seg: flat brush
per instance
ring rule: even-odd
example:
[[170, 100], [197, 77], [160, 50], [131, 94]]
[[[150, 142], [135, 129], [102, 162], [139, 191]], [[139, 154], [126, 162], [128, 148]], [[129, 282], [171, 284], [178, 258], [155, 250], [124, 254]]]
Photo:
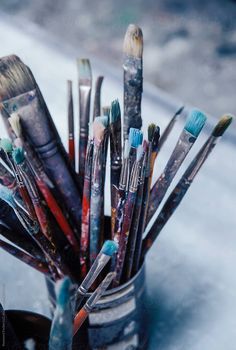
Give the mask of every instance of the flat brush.
[[[82, 226], [81, 230], [80, 251], [80, 255], [81, 277], [83, 278], [86, 276], [89, 265], [89, 246], [90, 224], [90, 205], [91, 183], [92, 168], [93, 152], [93, 148], [94, 146], [92, 136], [91, 136], [88, 141], [86, 157], [85, 164], [84, 185], [83, 190], [82, 213]], [[92, 130], [92, 127], [89, 128]]]
[[130, 128], [129, 131], [129, 140], [131, 147], [129, 156], [130, 166], [131, 170], [136, 158], [136, 152], [139, 145], [142, 145], [143, 139], [143, 135], [142, 131], [136, 128]]
[[74, 319], [74, 324], [73, 331], [74, 335], [76, 334], [88, 316], [90, 312], [91, 312], [98, 301], [103, 295], [111, 283], [115, 276], [115, 272], [111, 272], [107, 274], [107, 275], [101, 283], [89, 298], [83, 307], [77, 314]]
[[79, 59], [77, 62], [78, 71], [79, 79], [79, 172], [82, 185], [83, 184], [85, 165], [86, 151], [88, 139], [89, 124], [90, 118], [90, 106], [92, 83], [92, 73], [89, 59]]
[[68, 158], [44, 100], [35, 80], [29, 68], [16, 56], [8, 56], [0, 60], [0, 69], [1, 73], [0, 78], [0, 101], [9, 114], [16, 112], [20, 115], [22, 125], [26, 139], [30, 141], [37, 153], [41, 159], [45, 169], [56, 186], [60, 197], [62, 198], [68, 212], [78, 230], [81, 224], [81, 197], [75, 179], [75, 173], [69, 165]]
[[230, 124], [232, 120], [232, 116], [228, 115], [224, 115], [217, 124], [213, 131], [211, 135], [194, 158], [176, 186], [166, 201], [160, 213], [149, 231], [143, 241], [142, 250], [142, 256], [144, 257], [153, 244], [162, 229], [174, 212], [182, 200], [186, 193], [190, 187], [195, 177], [202, 166], [213, 149], [220, 138], [224, 133]]
[[73, 101], [72, 86], [72, 82], [71, 80], [67, 80], [67, 108], [68, 128], [68, 151], [69, 159], [73, 167], [74, 169], [75, 167], [75, 148], [74, 129], [74, 110]]
[[50, 277], [51, 275], [50, 271], [46, 263], [39, 260], [28, 253], [25, 252], [15, 246], [12, 245], [0, 239], [0, 247], [8, 253], [25, 263], [31, 267], [44, 274]]
[[57, 282], [56, 287], [56, 307], [53, 318], [50, 332], [49, 345], [49, 350], [72, 350], [73, 326], [73, 321], [72, 310], [70, 300], [72, 287], [72, 283], [68, 277], [63, 277], [65, 278]]
[[104, 243], [92, 266], [91, 267], [84, 280], [83, 280], [76, 293], [76, 310], [78, 309], [82, 302], [84, 297], [96, 279], [104, 268], [108, 263], [113, 255], [117, 252], [118, 248], [118, 244], [114, 241], [110, 240], [108, 240], [104, 242]]
[[93, 125], [94, 143], [93, 160], [91, 181], [90, 214], [90, 267], [95, 259], [100, 249], [101, 233], [103, 213], [104, 179], [104, 145], [109, 122], [107, 115], [102, 117], [96, 117]]
[[182, 132], [172, 153], [163, 172], [158, 179], [154, 185], [151, 190], [146, 225], [150, 221], [155, 212], [158, 208], [169, 186], [181, 165], [196, 140], [204, 125], [206, 121], [206, 116], [200, 111], [196, 110], [192, 110], [189, 114], [186, 123]]
[[97, 117], [101, 115], [101, 89], [104, 77], [102, 76], [98, 76], [96, 81], [95, 88], [94, 102], [93, 115], [93, 120]]
[[129, 129], [132, 127], [133, 128], [141, 129], [142, 125], [141, 110], [141, 102], [143, 87], [143, 65], [142, 61], [143, 49], [143, 37], [142, 30], [137, 26], [133, 24], [130, 24], [126, 32], [124, 40], [123, 51], [124, 56], [123, 57], [124, 83], [124, 117], [123, 134], [124, 140], [128, 138]]
[[[32, 157], [28, 158], [30, 146], [28, 144], [26, 151], [23, 155], [23, 158], [26, 157], [28, 167], [31, 171], [31, 175], [34, 175], [34, 179], [51, 212], [53, 215], [62, 231], [67, 238], [70, 243], [75, 251], [78, 252], [79, 250], [79, 246], [73, 231], [61, 209], [56, 200], [51, 190], [48, 185], [44, 175], [35, 162], [32, 162]], [[21, 135], [22, 135], [20, 120], [19, 114], [14, 113], [8, 120], [11, 125], [14, 132], [17, 137], [14, 141], [16, 146], [20, 147], [25, 146], [25, 142]]]
[[160, 151], [162, 147], [166, 141], [166, 140], [171, 132], [175, 124], [177, 117], [180, 116], [183, 111], [185, 107], [183, 106], [181, 106], [175, 113], [166, 127], [162, 133], [162, 134], [159, 141], [159, 151]]
[[115, 279], [113, 281], [113, 288], [119, 285], [121, 281], [126, 251], [132, 220], [135, 204], [137, 192], [139, 175], [140, 173], [140, 161], [143, 154], [143, 148], [140, 144], [137, 151], [137, 159], [133, 165], [130, 177], [129, 191], [126, 198], [123, 210], [123, 220], [121, 232], [119, 239], [119, 246], [116, 261], [115, 271], [116, 273]]

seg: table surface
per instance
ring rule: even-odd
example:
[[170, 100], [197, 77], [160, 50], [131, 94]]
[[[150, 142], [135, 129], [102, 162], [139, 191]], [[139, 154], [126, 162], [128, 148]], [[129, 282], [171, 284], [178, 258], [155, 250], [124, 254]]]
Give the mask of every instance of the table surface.
[[[172, 350], [188, 349], [195, 350], [213, 349], [218, 350], [234, 350], [236, 322], [235, 314], [236, 300], [236, 279], [235, 275], [236, 255], [236, 244], [235, 229], [236, 225], [235, 204], [236, 167], [235, 156], [235, 136], [229, 133], [220, 142], [203, 167], [177, 211], [167, 224], [147, 258], [147, 282], [148, 296], [147, 307], [149, 311], [151, 336], [149, 349]], [[76, 87], [77, 74], [74, 57], [85, 55], [80, 50], [68, 49], [47, 37], [32, 26], [25, 31], [15, 24], [9, 23], [6, 18], [0, 18], [0, 56], [16, 53], [32, 70], [41, 89], [62, 138], [65, 142], [67, 133], [66, 118], [66, 79], [73, 79]], [[47, 295], [43, 277], [1, 250], [0, 255], [0, 298], [5, 308], [22, 309], [48, 314]], [[160, 102], [161, 93], [144, 82], [144, 90], [152, 93], [144, 93], [143, 104], [144, 129], [151, 121], [158, 123], [162, 130], [179, 104], [176, 100], [170, 105]], [[122, 101], [122, 69], [119, 76], [114, 76], [104, 64], [92, 59], [94, 77], [100, 74], [105, 74], [102, 99], [104, 106], [117, 97]], [[159, 175], [169, 156], [183, 125], [183, 118], [177, 124], [170, 138], [160, 154], [155, 171], [155, 178]], [[209, 133], [213, 120], [209, 117], [209, 123], [181, 168], [180, 175]], [[3, 125], [0, 120], [1, 137], [4, 135]], [[108, 196], [105, 203], [109, 203]]]

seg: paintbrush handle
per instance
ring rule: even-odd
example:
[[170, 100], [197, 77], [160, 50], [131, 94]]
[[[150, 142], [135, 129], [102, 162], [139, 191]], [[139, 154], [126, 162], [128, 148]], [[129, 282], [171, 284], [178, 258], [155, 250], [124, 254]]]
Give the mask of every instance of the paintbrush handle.
[[88, 317], [88, 313], [83, 307], [77, 314], [74, 319], [73, 334], [75, 335], [78, 331], [84, 322], [87, 318]]
[[133, 213], [136, 197], [136, 192], [129, 192], [127, 198], [124, 208], [124, 214], [122, 227], [121, 234], [119, 240], [119, 246], [117, 256], [116, 266], [115, 269], [116, 275], [113, 281], [113, 287], [115, 287], [119, 285], [121, 279], [126, 251], [129, 235], [129, 233], [131, 225]]
[[73, 81], [69, 80], [67, 82], [67, 93], [68, 97], [67, 99], [68, 103], [67, 108], [68, 128], [68, 148], [69, 154], [68, 152], [69, 158], [69, 159], [73, 167], [75, 167], [75, 152], [74, 133], [74, 114], [73, 103], [72, 86], [72, 82]]
[[192, 161], [180, 180], [166, 201], [160, 213], [146, 236], [143, 241], [142, 248], [142, 256], [144, 257], [149, 249], [153, 244], [162, 229], [174, 212], [182, 200], [189, 188], [196, 175], [215, 146], [216, 144], [217, 138], [211, 136], [206, 142]]
[[17, 111], [21, 119], [21, 124], [27, 139], [29, 139], [37, 153], [41, 159], [45, 169], [56, 186], [60, 195], [64, 202], [66, 207], [78, 230], [80, 229], [81, 219], [81, 208], [80, 195], [75, 182], [71, 174], [69, 166], [65, 159], [65, 152], [60, 139], [44, 101], [40, 93], [36, 89], [11, 99], [7, 101], [7, 108], [9, 115], [16, 111]]
[[153, 186], [150, 193], [149, 205], [148, 209], [147, 220], [146, 224], [148, 224], [154, 214], [158, 208], [167, 191], [169, 186], [181, 165], [191, 148], [196, 139], [193, 135], [189, 133], [185, 130], [183, 130], [178, 141], [164, 170]]
[[4, 250], [18, 259], [23, 262], [40, 272], [46, 275], [51, 276], [50, 271], [47, 264], [27, 253], [8, 243], [0, 239], [0, 247]]
[[52, 193], [45, 183], [40, 179], [36, 179], [36, 182], [47, 204], [49, 208], [56, 220], [62, 231], [76, 252], [79, 252], [79, 246], [75, 237], [73, 231], [68, 223], [68, 222], [63, 213]]
[[101, 89], [104, 77], [103, 76], [99, 76], [96, 81], [95, 88], [94, 103], [93, 116], [93, 120], [97, 117], [101, 115]]

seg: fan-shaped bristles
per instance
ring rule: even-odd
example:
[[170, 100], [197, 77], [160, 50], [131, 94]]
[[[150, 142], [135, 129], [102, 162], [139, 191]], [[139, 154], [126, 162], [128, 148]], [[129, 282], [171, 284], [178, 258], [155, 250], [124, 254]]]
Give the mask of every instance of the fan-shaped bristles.
[[142, 144], [143, 138], [143, 134], [141, 130], [134, 128], [130, 128], [129, 133], [129, 140], [131, 147], [137, 148], [138, 146]]
[[223, 115], [215, 127], [212, 133], [212, 136], [217, 137], [218, 137], [222, 136], [228, 127], [231, 123], [233, 119], [233, 116], [229, 114], [225, 114], [227, 115]]
[[110, 123], [116, 122], [117, 120], [121, 118], [121, 114], [120, 107], [118, 99], [113, 101], [112, 101], [111, 105], [110, 116]]
[[130, 24], [126, 32], [124, 40], [123, 48], [123, 52], [128, 55], [134, 57], [141, 58], [143, 53], [143, 36], [141, 28], [140, 29], [137, 25], [131, 24]]
[[14, 55], [10, 55], [12, 56], [7, 56], [0, 59], [0, 101], [7, 100], [11, 98], [32, 90], [36, 87], [36, 83], [30, 70], [20, 59], [20, 58]]
[[204, 113], [199, 110], [192, 110], [189, 114], [186, 123], [184, 127], [184, 129], [190, 133], [195, 137], [197, 137], [201, 131], [207, 119]]

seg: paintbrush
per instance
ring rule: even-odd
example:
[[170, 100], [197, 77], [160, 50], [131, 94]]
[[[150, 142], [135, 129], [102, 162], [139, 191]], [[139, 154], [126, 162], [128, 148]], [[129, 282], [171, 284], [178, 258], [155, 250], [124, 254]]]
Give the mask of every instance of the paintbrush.
[[110, 116], [111, 108], [110, 106], [103, 106], [102, 109], [102, 115], [110, 117], [108, 116]]
[[119, 246], [116, 260], [116, 264], [115, 268], [116, 276], [113, 282], [113, 287], [117, 287], [120, 283], [123, 269], [128, 239], [129, 237], [129, 233], [131, 226], [133, 214], [136, 198], [138, 185], [138, 181], [140, 172], [140, 161], [142, 157], [143, 153], [143, 147], [140, 145], [137, 150], [137, 157], [134, 163], [131, 171], [129, 187], [129, 191], [126, 198], [123, 210], [123, 220], [122, 227], [119, 239]]
[[8, 120], [12, 127], [13, 131], [17, 137], [14, 142], [18, 147], [22, 147], [27, 145], [26, 152], [22, 154], [24, 158], [25, 155], [27, 162], [28, 167], [31, 171], [31, 175], [33, 175], [36, 183], [48, 206], [48, 207], [53, 215], [62, 231], [65, 235], [75, 251], [78, 252], [79, 250], [79, 246], [74, 234], [74, 233], [61, 209], [56, 200], [46, 181], [44, 175], [35, 162], [32, 162], [32, 157], [28, 158], [28, 150], [31, 155], [30, 146], [25, 143], [22, 137], [22, 130], [20, 122], [20, 117], [15, 112]]
[[175, 113], [171, 119], [162, 133], [162, 134], [159, 141], [159, 151], [160, 151], [165, 142], [172, 130], [175, 124], [177, 118], [183, 111], [185, 107], [186, 106], [181, 106]]
[[57, 299], [56, 306], [50, 332], [49, 346], [49, 350], [72, 350], [73, 326], [73, 321], [72, 310], [70, 300], [72, 287], [72, 283], [68, 277], [65, 278], [57, 282], [56, 287], [56, 297]]
[[96, 117], [93, 124], [94, 143], [93, 160], [91, 182], [90, 212], [90, 267], [95, 259], [100, 249], [101, 233], [103, 213], [104, 179], [103, 180], [104, 170], [104, 145], [106, 138], [106, 134], [108, 130], [108, 119], [107, 115], [102, 117]]
[[73, 167], [74, 169], [75, 167], [75, 149], [74, 130], [74, 112], [73, 101], [72, 86], [72, 82], [71, 80], [67, 80], [67, 96], [68, 94], [67, 101], [67, 108], [68, 128], [68, 151], [69, 159]]
[[170, 157], [164, 170], [154, 185], [151, 190], [146, 224], [148, 224], [152, 217], [156, 211], [164, 196], [169, 186], [181, 165], [191, 148], [196, 140], [204, 125], [206, 121], [206, 116], [200, 111], [196, 110], [192, 110], [189, 114], [185, 126]]
[[230, 124], [232, 120], [232, 116], [228, 115], [224, 115], [217, 124], [213, 131], [211, 135], [194, 158], [186, 170], [178, 183], [166, 201], [158, 216], [147, 234], [143, 241], [142, 250], [142, 256], [144, 257], [149, 249], [153, 244], [162, 229], [174, 212], [182, 200], [186, 193], [190, 187], [195, 177], [220, 138], [224, 133]]
[[145, 171], [145, 175], [143, 192], [142, 205], [139, 222], [138, 229], [136, 237], [135, 249], [132, 268], [132, 276], [138, 271], [141, 253], [143, 233], [145, 229], [146, 224], [146, 220], [148, 208], [149, 198], [150, 194], [150, 190], [152, 179], [154, 164], [157, 155], [158, 147], [158, 143], [160, 135], [160, 131], [159, 127], [154, 124], [150, 124], [148, 127], [148, 144], [147, 161]]
[[142, 30], [137, 26], [133, 24], [130, 24], [126, 32], [124, 40], [123, 51], [124, 55], [123, 59], [124, 81], [124, 117], [123, 134], [124, 140], [128, 138], [129, 129], [132, 127], [133, 128], [141, 129], [142, 125], [141, 110], [141, 102], [143, 87], [143, 65], [142, 61], [143, 49], [143, 39]]
[[75, 298], [76, 302], [76, 309], [77, 311], [82, 302], [84, 297], [94, 282], [106, 265], [107, 265], [111, 258], [116, 253], [118, 249], [118, 244], [114, 241], [110, 240], [106, 240], [108, 241], [105, 241], [101, 249], [94, 262], [86, 276], [77, 290]]
[[0, 247], [7, 252], [21, 261], [40, 272], [50, 277], [51, 275], [50, 271], [47, 264], [46, 263], [39, 260], [35, 257], [12, 245], [0, 239]]
[[129, 235], [127, 247], [127, 251], [125, 256], [124, 271], [123, 276], [126, 282], [130, 279], [132, 270], [133, 262], [135, 253], [136, 243], [139, 225], [142, 206], [144, 193], [144, 186], [146, 169], [147, 163], [148, 145], [145, 140], [143, 143], [143, 149], [144, 155], [141, 161], [141, 166], [140, 173], [138, 181], [138, 186], [135, 204], [133, 216]]
[[3, 149], [0, 148], [0, 181], [3, 185], [8, 187], [13, 188], [16, 186], [15, 175], [14, 171], [11, 169], [10, 165], [8, 165], [6, 157], [6, 155]]
[[139, 145], [142, 145], [143, 139], [143, 134], [141, 130], [134, 128], [130, 128], [129, 131], [129, 140], [131, 147], [129, 156], [130, 166], [131, 170], [136, 158], [136, 152]]
[[96, 80], [95, 89], [94, 101], [93, 116], [93, 120], [97, 117], [101, 115], [101, 89], [104, 77], [102, 76], [98, 76]]
[[17, 112], [20, 116], [25, 137], [31, 142], [42, 161], [45, 169], [56, 186], [59, 194], [63, 201], [77, 229], [79, 229], [81, 224], [81, 209], [80, 194], [76, 185], [75, 174], [69, 165], [68, 158], [60, 139], [41, 93], [31, 72], [27, 66], [23, 64], [19, 58], [15, 56], [8, 56], [0, 60], [0, 68], [1, 72], [0, 79], [0, 90], [1, 88], [0, 100], [10, 116], [13, 112]]
[[89, 246], [90, 224], [90, 205], [91, 183], [92, 166], [93, 154], [93, 146], [94, 148], [92, 132], [93, 128], [91, 123], [89, 129], [90, 131], [90, 135], [87, 147], [86, 157], [85, 164], [84, 185], [83, 190], [82, 213], [82, 226], [81, 230], [80, 253], [80, 257], [81, 277], [83, 278], [86, 276], [89, 265]]
[[90, 104], [92, 84], [92, 73], [89, 59], [80, 59], [77, 61], [79, 80], [79, 171], [81, 183], [83, 184], [85, 167], [86, 149], [87, 148], [88, 136], [90, 116]]
[[75, 335], [82, 325], [88, 316], [89, 314], [93, 309], [98, 301], [103, 295], [111, 283], [115, 276], [115, 272], [109, 272], [99, 286], [97, 288], [92, 294], [87, 301], [80, 311], [77, 313], [74, 319], [74, 324], [73, 331], [74, 335]]

